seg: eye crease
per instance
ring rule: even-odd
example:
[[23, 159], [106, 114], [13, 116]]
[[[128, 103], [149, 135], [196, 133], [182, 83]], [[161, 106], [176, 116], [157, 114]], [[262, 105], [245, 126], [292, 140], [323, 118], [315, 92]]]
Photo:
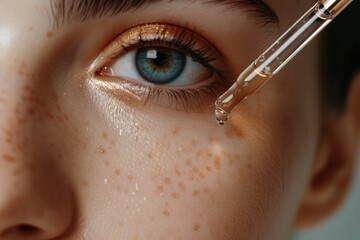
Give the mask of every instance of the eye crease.
[[128, 90], [139, 96], [142, 100], [144, 105], [158, 106], [172, 110], [188, 112], [202, 112], [214, 103], [210, 102], [222, 93], [220, 92], [232, 83], [226, 81], [226, 69], [221, 60], [221, 53], [205, 39], [193, 31], [178, 26], [156, 23], [137, 25], [125, 31], [108, 46], [101, 55], [102, 63], [99, 63], [95, 73], [95, 77], [106, 82], [112, 82], [112, 92], [114, 85], [128, 86]]

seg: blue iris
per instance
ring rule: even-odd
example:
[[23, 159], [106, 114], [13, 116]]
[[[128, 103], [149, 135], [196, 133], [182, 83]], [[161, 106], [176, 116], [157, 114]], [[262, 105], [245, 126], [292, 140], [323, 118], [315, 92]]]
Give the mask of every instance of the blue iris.
[[159, 47], [154, 47], [152, 48], [142, 48], [137, 51], [135, 58], [135, 62], [137, 70], [142, 77], [147, 81], [151, 83], [158, 84], [164, 84], [169, 83], [173, 81], [179, 77], [183, 72], [185, 68], [186, 62], [186, 58], [185, 54], [169, 48]]

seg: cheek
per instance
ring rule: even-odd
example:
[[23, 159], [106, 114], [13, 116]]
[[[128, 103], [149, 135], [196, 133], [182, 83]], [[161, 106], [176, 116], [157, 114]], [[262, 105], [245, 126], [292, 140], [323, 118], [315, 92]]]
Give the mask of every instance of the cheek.
[[[295, 209], [300, 193], [295, 189], [303, 188], [305, 180], [299, 180], [309, 166], [309, 161], [303, 162], [312, 152], [311, 131], [309, 114], [304, 106], [291, 95], [290, 87], [279, 84], [270, 92], [278, 92], [277, 96], [264, 94], [255, 96], [239, 107], [226, 127], [219, 127], [211, 114], [204, 117], [188, 118], [137, 111], [97, 91], [89, 94], [90, 98], [74, 108], [70, 102], [81, 97], [77, 94], [68, 92], [65, 105], [76, 118], [72, 125], [77, 131], [72, 133], [71, 144], [67, 144], [69, 155], [67, 161], [69, 174], [77, 188], [80, 213], [84, 218], [88, 227], [108, 229], [109, 233], [115, 231], [106, 224], [109, 220], [118, 226], [118, 235], [149, 238], [156, 236], [174, 236], [187, 239], [197, 236], [206, 238], [225, 239], [241, 234], [246, 240], [256, 236], [260, 237], [278, 233], [286, 225], [289, 229], [295, 211], [286, 211], [286, 209]], [[137, 232], [138, 226], [142, 226], [143, 232]], [[283, 102], [284, 97], [292, 100]], [[76, 144], [73, 139], [80, 139]]]

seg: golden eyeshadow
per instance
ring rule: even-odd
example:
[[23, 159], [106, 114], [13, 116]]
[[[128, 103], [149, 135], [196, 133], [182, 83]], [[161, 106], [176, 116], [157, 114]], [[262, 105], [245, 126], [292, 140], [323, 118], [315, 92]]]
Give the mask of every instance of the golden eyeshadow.
[[[193, 47], [195, 49], [201, 49], [205, 47], [211, 48], [212, 54], [218, 56], [220, 55], [219, 51], [209, 42], [202, 37], [198, 34], [193, 31], [178, 26], [166, 24], [156, 23], [149, 23], [147, 24], [139, 25], [132, 28], [128, 29], [121, 33], [117, 39], [111, 43], [107, 49], [105, 50], [104, 54], [109, 53], [108, 56], [117, 57], [118, 57], [127, 52], [139, 47], [139, 44], [143, 44], [149, 42], [156, 41], [158, 47], [160, 45], [167, 46], [166, 43], [170, 43], [176, 41], [180, 39], [183, 41], [192, 41]], [[118, 55], [115, 56], [114, 53]]]

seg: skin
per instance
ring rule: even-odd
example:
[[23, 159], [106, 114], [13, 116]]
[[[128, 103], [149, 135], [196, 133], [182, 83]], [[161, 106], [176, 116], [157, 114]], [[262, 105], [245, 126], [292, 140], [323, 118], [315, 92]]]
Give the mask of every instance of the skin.
[[[359, 79], [354, 79], [344, 111], [338, 114], [322, 110], [318, 68], [318, 39], [308, 47], [275, 78], [250, 98], [240, 104], [226, 126], [218, 126], [211, 111], [203, 113], [188, 113], [155, 106], [151, 108], [131, 102], [123, 95], [117, 96], [92, 84], [94, 78], [88, 68], [108, 44], [124, 30], [140, 23], [154, 22], [171, 23], [186, 27], [187, 22], [195, 22], [200, 34], [219, 49], [227, 66], [235, 76], [298, 17], [314, 3], [307, 1], [268, 1], [280, 17], [279, 27], [259, 25], [243, 14], [216, 5], [205, 8], [198, 2], [190, 4], [181, 1], [168, 4], [161, 4], [121, 15], [64, 27], [54, 31], [44, 13], [50, 6], [49, 1], [37, 0], [22, 1], [2, 0], [0, 7], [0, 239], [16, 239], [289, 239], [294, 227], [309, 227], [329, 216], [341, 203], [351, 179], [359, 133], [360, 114], [356, 106], [360, 94]], [[223, 21], [217, 21], [218, 14], [227, 14]], [[219, 36], [219, 27], [225, 36]], [[178, 11], [187, 7], [187, 12]]]

